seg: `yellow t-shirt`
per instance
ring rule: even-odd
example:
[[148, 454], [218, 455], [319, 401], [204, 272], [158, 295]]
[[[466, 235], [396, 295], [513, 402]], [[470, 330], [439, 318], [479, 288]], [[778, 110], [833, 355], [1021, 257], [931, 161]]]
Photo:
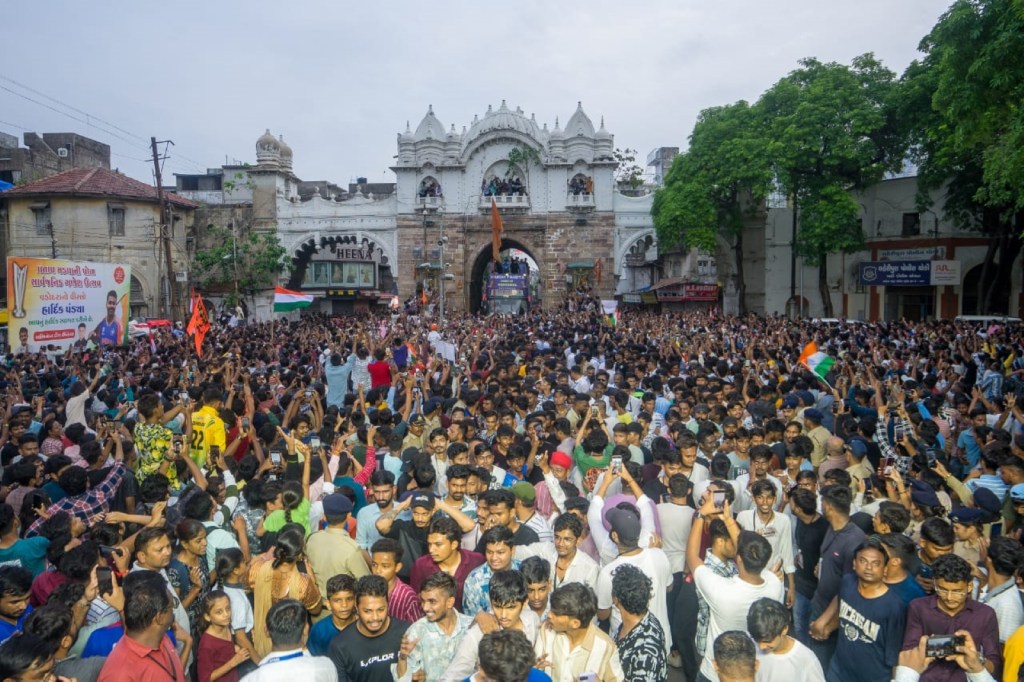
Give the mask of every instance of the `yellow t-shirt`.
[[192, 416], [192, 433], [190, 447], [191, 456], [199, 467], [203, 467], [207, 461], [211, 445], [217, 445], [223, 454], [226, 447], [226, 430], [224, 422], [218, 415], [215, 409], [209, 406], [205, 406]]

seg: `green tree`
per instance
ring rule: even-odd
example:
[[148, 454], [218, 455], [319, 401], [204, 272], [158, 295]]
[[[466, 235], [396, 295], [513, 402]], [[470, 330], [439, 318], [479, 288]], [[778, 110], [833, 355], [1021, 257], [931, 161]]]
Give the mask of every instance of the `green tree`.
[[1018, 0], [958, 0], [942, 16], [918, 47], [926, 56], [910, 65], [901, 79], [899, 109], [919, 172], [918, 206], [924, 211], [932, 206], [931, 192], [943, 188], [945, 216], [963, 229], [975, 229], [990, 237], [979, 284], [977, 312], [1008, 311], [1012, 265], [1022, 249], [1021, 233], [1024, 229], [1024, 91], [1024, 4]]
[[636, 156], [638, 152], [634, 149], [627, 148], [623, 149], [616, 148], [613, 153], [613, 158], [618, 164], [615, 174], [615, 180], [620, 187], [634, 191], [644, 183], [644, 170], [636, 162]]
[[209, 288], [214, 287], [219, 288], [232, 287], [226, 298], [230, 306], [236, 304], [239, 296], [272, 287], [277, 284], [280, 273], [287, 267], [284, 263], [285, 249], [281, 246], [276, 232], [254, 232], [248, 231], [236, 236], [230, 230], [220, 227], [213, 227], [208, 232], [205, 239], [212, 245], [195, 253], [193, 278], [200, 287]]
[[734, 104], [702, 110], [691, 135], [689, 149], [675, 160], [665, 179], [665, 186], [656, 191], [652, 211], [659, 242], [664, 247], [681, 246], [716, 253], [719, 237], [732, 244], [734, 255], [739, 312], [746, 313], [743, 243], [744, 221], [759, 209], [771, 186], [772, 170], [767, 156], [768, 142], [762, 113], [743, 100]]
[[769, 129], [768, 152], [778, 184], [794, 202], [794, 210], [802, 211], [795, 241], [796, 252], [818, 268], [818, 282], [825, 315], [832, 318], [833, 308], [827, 285], [827, 258], [830, 253], [855, 251], [862, 247], [864, 238], [854, 200], [845, 194], [880, 181], [886, 171], [899, 169], [905, 154], [905, 148], [892, 103], [896, 86], [895, 76], [869, 53], [855, 58], [850, 66], [808, 58], [801, 61], [801, 66], [782, 79], [763, 95], [760, 101]]
[[532, 147], [526, 146], [517, 146], [510, 149], [507, 159], [508, 159], [509, 167], [506, 172], [506, 178], [510, 177], [516, 169], [522, 173], [527, 192], [529, 192], [529, 185], [530, 169], [532, 165], [541, 165], [541, 158], [538, 150]]

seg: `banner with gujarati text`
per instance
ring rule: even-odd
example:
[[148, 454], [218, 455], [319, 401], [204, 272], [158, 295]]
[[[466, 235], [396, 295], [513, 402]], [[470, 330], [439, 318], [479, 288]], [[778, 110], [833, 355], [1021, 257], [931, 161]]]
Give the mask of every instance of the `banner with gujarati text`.
[[101, 346], [114, 346], [126, 343], [131, 279], [130, 265], [35, 258], [9, 257], [7, 261], [7, 297], [9, 313], [8, 337], [13, 352], [36, 352], [49, 344], [64, 349], [73, 344], [80, 351], [91, 343]]

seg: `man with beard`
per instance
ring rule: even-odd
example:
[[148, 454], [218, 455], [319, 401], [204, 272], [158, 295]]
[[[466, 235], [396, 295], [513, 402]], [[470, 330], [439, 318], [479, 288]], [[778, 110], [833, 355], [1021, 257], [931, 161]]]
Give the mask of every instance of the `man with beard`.
[[[379, 517], [375, 525], [383, 537], [398, 540], [402, 548], [405, 562], [397, 575], [404, 581], [408, 582], [414, 562], [427, 553], [427, 528], [436, 510], [443, 512], [453, 519], [464, 533], [476, 528], [475, 522], [453, 506], [427, 492], [416, 492]], [[411, 520], [396, 518], [405, 508], [411, 508]]]
[[370, 486], [374, 500], [376, 504], [369, 504], [362, 508], [357, 515], [357, 527], [356, 542], [362, 551], [366, 564], [370, 563], [369, 550], [372, 545], [382, 537], [375, 524], [382, 514], [390, 511], [393, 507], [396, 489], [395, 484], [395, 476], [392, 472], [377, 468], [370, 477]]
[[425, 581], [433, 574], [441, 572], [453, 577], [456, 583], [455, 607], [461, 611], [463, 607], [463, 589], [467, 576], [485, 561], [484, 556], [475, 552], [460, 548], [462, 532], [458, 525], [449, 517], [440, 517], [431, 521], [427, 531], [427, 555], [422, 556], [414, 562], [410, 575], [410, 586], [421, 593]]
[[424, 616], [410, 626], [403, 637], [397, 663], [393, 667], [394, 679], [400, 682], [411, 680], [414, 673], [422, 671], [424, 682], [433, 682], [439, 679], [450, 664], [464, 635], [472, 624], [472, 619], [458, 612], [455, 608], [456, 580], [446, 573], [438, 572], [427, 577], [419, 589], [419, 597]]
[[357, 620], [354, 627], [349, 626], [333, 639], [328, 649], [328, 655], [335, 665], [340, 682], [393, 682], [391, 665], [397, 663], [403, 636], [410, 625], [406, 622], [393, 619], [388, 616], [388, 582], [380, 576], [371, 575], [360, 578], [356, 584], [356, 606]]

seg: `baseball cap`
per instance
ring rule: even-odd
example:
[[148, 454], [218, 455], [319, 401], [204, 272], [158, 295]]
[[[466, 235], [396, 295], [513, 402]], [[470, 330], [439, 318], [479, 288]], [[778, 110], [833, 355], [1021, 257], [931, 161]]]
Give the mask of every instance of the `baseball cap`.
[[867, 455], [868, 449], [866, 444], [861, 438], [855, 438], [850, 441], [848, 445], [855, 456], [860, 459]]
[[1020, 483], [1013, 486], [1010, 490], [1010, 497], [1013, 502], [1024, 502], [1024, 483]]
[[820, 424], [823, 419], [823, 415], [819, 409], [813, 408], [809, 408], [804, 411], [804, 415], [805, 419], [809, 419], [816, 422]]
[[426, 421], [422, 414], [418, 414], [410, 418], [409, 425], [425, 425]]
[[629, 510], [614, 508], [607, 512], [605, 516], [609, 523], [612, 531], [616, 532], [621, 541], [628, 542], [634, 542], [638, 540], [641, 532], [641, 525], [638, 516]]
[[783, 400], [782, 405], [782, 409], [794, 409], [798, 407], [799, 403], [798, 399], [794, 395], [789, 395]]
[[981, 510], [986, 513], [992, 518], [998, 517], [1001, 513], [1002, 503], [998, 497], [988, 488], [978, 487], [974, 493], [973, 498], [976, 508]]
[[433, 509], [435, 504], [435, 500], [432, 494], [425, 492], [417, 492], [412, 495], [410, 505], [411, 509], [417, 507], [427, 509]]

